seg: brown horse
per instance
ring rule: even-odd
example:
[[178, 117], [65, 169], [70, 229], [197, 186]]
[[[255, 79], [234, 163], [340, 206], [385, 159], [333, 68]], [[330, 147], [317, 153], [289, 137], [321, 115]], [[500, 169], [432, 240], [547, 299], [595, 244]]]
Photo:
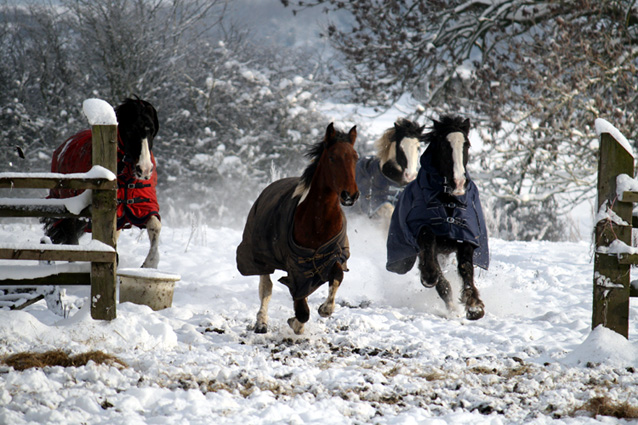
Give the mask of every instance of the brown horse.
[[288, 275], [280, 279], [289, 289], [294, 301], [295, 317], [289, 318], [288, 323], [296, 334], [302, 334], [310, 313], [306, 298], [323, 284], [329, 281], [329, 295], [318, 311], [322, 317], [329, 317], [334, 311], [336, 293], [342, 281], [349, 253], [345, 216], [340, 205], [352, 206], [360, 194], [355, 179], [355, 168], [358, 156], [354, 148], [357, 133], [355, 126], [346, 133], [335, 130], [332, 122], [327, 128], [324, 138], [310, 149], [307, 155], [312, 161], [301, 177], [281, 179], [266, 187], [257, 199], [249, 212], [241, 243], [237, 249], [237, 266], [242, 275], [260, 275], [259, 295], [261, 302], [255, 327], [255, 333], [267, 333], [268, 309], [273, 285], [269, 275], [277, 269], [285, 271]]

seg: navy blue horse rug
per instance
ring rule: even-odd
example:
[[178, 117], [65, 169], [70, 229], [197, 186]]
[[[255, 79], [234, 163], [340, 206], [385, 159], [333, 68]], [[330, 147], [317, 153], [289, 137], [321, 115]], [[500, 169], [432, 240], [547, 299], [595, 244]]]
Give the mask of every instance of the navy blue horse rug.
[[465, 194], [460, 196], [452, 196], [450, 187], [444, 177], [439, 174], [432, 162], [430, 145], [420, 158], [421, 166], [417, 178], [408, 184], [400, 196], [392, 216], [387, 242], [387, 257], [386, 270], [403, 275], [412, 269], [420, 249], [417, 242], [418, 235], [424, 226], [437, 236], [441, 236], [453, 240], [468, 242], [476, 247], [473, 259], [475, 265], [487, 270], [489, 263], [488, 237], [479, 196], [478, 189], [466, 171], [467, 186]]

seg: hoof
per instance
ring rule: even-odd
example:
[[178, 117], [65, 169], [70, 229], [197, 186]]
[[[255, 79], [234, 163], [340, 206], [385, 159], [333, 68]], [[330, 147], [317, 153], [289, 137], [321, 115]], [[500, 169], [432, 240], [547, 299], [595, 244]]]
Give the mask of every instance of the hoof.
[[467, 319], [472, 320], [478, 320], [484, 317], [484, 308], [481, 306], [474, 306], [476, 307], [471, 307], [466, 309], [466, 315]]
[[330, 308], [331, 307], [327, 307], [323, 304], [318, 308], [318, 312], [320, 316], [325, 318], [331, 316], [334, 311], [334, 307]]
[[420, 280], [422, 285], [426, 288], [432, 288], [436, 286], [437, 282], [437, 280], [431, 283], [426, 281], [423, 277], [422, 275]]
[[300, 335], [303, 334], [304, 328], [304, 324], [300, 322], [295, 318], [297, 317], [291, 317], [293, 318], [289, 318], [287, 322], [296, 335]]
[[267, 325], [262, 323], [263, 324], [256, 324], [255, 327], [254, 332], [258, 334], [263, 334], [267, 333]]

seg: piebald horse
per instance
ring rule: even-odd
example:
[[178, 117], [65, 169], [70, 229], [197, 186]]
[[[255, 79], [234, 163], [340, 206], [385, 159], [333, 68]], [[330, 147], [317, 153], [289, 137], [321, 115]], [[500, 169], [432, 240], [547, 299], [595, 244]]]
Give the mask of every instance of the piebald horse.
[[357, 183], [362, 194], [361, 198], [355, 209], [373, 219], [383, 221], [387, 230], [394, 207], [400, 193], [407, 184], [416, 178], [418, 169], [419, 150], [424, 127], [407, 119], [399, 118], [392, 128], [387, 129], [375, 143], [376, 155], [362, 158], [357, 162], [356, 175]]
[[[154, 138], [158, 132], [159, 124], [156, 110], [150, 103], [138, 98], [128, 98], [115, 109], [118, 124], [117, 193], [118, 202], [117, 213], [117, 237], [123, 228], [134, 226], [147, 229], [150, 242], [150, 249], [141, 267], [157, 268], [159, 261], [159, 252], [158, 248], [161, 225], [156, 193], [157, 175], [154, 157], [152, 151]], [[91, 130], [85, 130], [68, 139], [54, 151], [51, 169], [53, 173], [86, 173], [92, 166], [92, 147]], [[90, 227], [90, 222], [84, 219], [69, 218], [59, 219], [46, 218], [42, 220], [45, 226], [45, 233], [54, 244], [78, 244], [79, 238]], [[52, 189], [49, 194], [49, 198], [67, 198], [79, 195], [83, 190]]]
[[455, 116], [446, 116], [434, 121], [431, 131], [423, 138], [428, 145], [420, 160], [421, 168], [416, 179], [407, 185], [400, 197], [392, 217], [387, 244], [387, 270], [401, 274], [407, 273], [413, 266], [418, 256], [421, 282], [426, 288], [434, 287], [450, 311], [453, 307], [452, 290], [438, 263], [438, 255], [456, 253], [458, 265], [458, 272], [462, 280], [461, 302], [465, 303], [466, 317], [472, 321], [484, 317], [484, 304], [474, 283], [474, 265], [487, 269], [489, 265], [489, 255], [488, 238], [477, 187], [471, 179], [467, 170], [470, 143], [468, 137], [471, 121]]
[[312, 146], [307, 155], [312, 160], [301, 176], [278, 180], [265, 188], [253, 205], [248, 215], [241, 242], [237, 249], [237, 267], [242, 275], [259, 275], [259, 295], [261, 303], [256, 320], [255, 333], [267, 333], [269, 303], [271, 298], [273, 285], [270, 276], [276, 269], [286, 271], [287, 275], [279, 280], [288, 287], [293, 299], [295, 316], [288, 319], [288, 324], [296, 334], [301, 334], [310, 315], [307, 297], [326, 282], [329, 282], [329, 295], [318, 311], [322, 317], [329, 317], [334, 311], [336, 293], [343, 279], [349, 252], [345, 215], [340, 206], [352, 206], [360, 195], [355, 179], [355, 167], [358, 156], [354, 148], [357, 133], [355, 126], [347, 133], [337, 131], [331, 123], [327, 129], [323, 140]]

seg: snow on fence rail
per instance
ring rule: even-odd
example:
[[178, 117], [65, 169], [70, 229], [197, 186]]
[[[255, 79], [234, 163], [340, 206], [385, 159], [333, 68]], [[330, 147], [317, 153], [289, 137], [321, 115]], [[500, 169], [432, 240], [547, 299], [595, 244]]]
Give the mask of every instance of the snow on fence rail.
[[116, 228], [117, 184], [115, 175], [117, 160], [117, 123], [95, 124], [90, 114], [86, 115], [92, 125], [92, 152], [93, 168], [87, 173], [70, 174], [42, 173], [0, 173], [0, 188], [11, 189], [86, 189], [81, 195], [64, 200], [48, 199], [0, 198], [0, 217], [92, 217], [92, 241], [88, 244], [77, 246], [73, 245], [5, 244], [0, 241], [0, 259], [14, 260], [65, 261], [79, 261], [90, 262], [90, 273], [61, 270], [59, 266], [48, 266], [50, 272], [43, 272], [43, 266], [16, 266], [24, 270], [0, 278], [0, 286], [80, 285], [88, 283], [91, 287], [91, 315], [94, 319], [109, 320], [116, 318]]
[[618, 130], [606, 121], [599, 118], [596, 122], [596, 128], [601, 140], [598, 168], [597, 201], [598, 210], [595, 227], [595, 250], [594, 263], [592, 328], [602, 325], [628, 338], [629, 301], [631, 297], [638, 297], [638, 288], [630, 277], [630, 270], [632, 265], [638, 264], [638, 249], [632, 247], [632, 231], [635, 222], [638, 227], [638, 217], [633, 216], [633, 203], [638, 201], [638, 182], [634, 177], [634, 158], [630, 145]]

